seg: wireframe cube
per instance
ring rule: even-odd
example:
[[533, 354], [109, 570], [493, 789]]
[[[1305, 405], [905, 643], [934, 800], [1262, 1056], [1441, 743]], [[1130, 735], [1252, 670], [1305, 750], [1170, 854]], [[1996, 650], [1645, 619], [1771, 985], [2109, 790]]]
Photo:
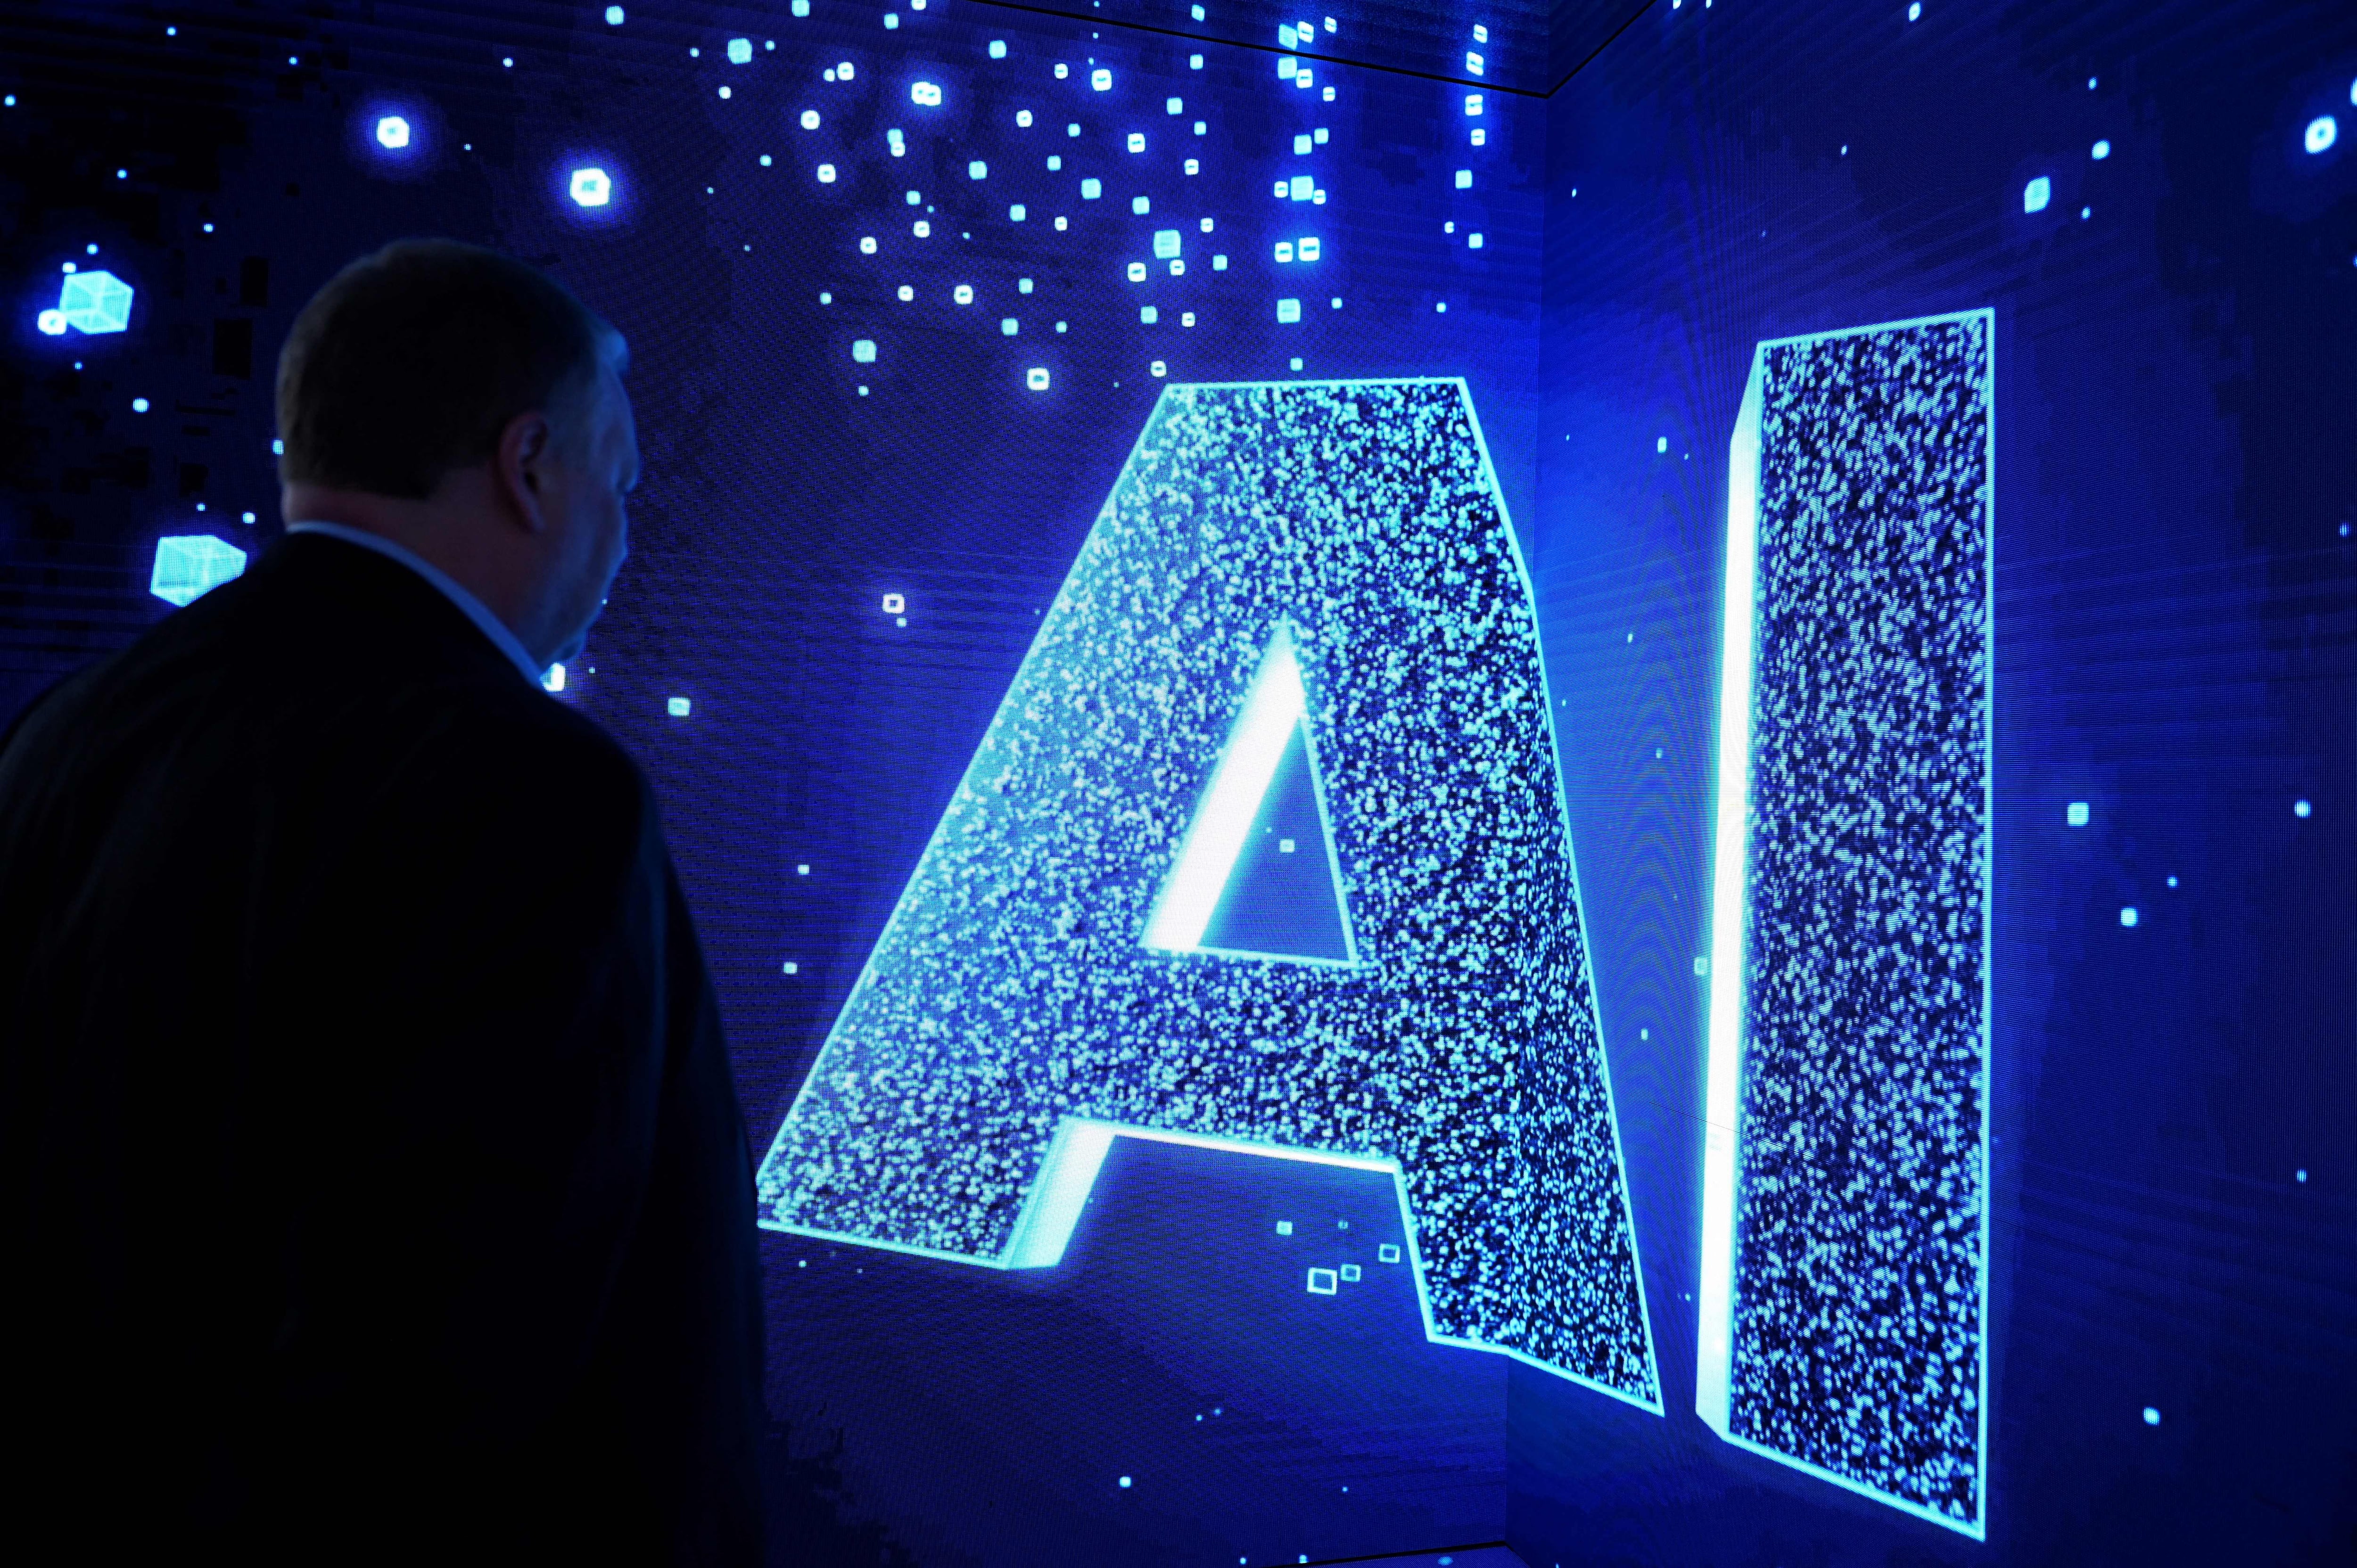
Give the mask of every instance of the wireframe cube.
[[242, 575], [248, 562], [247, 553], [209, 534], [159, 538], [151, 575], [150, 593], [181, 607], [218, 586]]
[[106, 271], [82, 271], [66, 275], [58, 306], [68, 325], [90, 335], [125, 331], [134, 295], [133, 287]]

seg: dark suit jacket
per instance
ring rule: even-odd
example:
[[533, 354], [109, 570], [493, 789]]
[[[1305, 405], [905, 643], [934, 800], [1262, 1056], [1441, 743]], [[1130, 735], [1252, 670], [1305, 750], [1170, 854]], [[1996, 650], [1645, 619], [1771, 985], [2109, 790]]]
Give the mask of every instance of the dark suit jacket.
[[168, 1542], [172, 1560], [745, 1563], [759, 1557], [759, 1315], [750, 1165], [709, 983], [643, 776], [604, 731], [532, 685], [453, 605], [405, 567], [338, 540], [299, 535], [32, 709], [0, 754], [0, 1391], [10, 1438], [6, 1534], [60, 1528], [91, 1563]]

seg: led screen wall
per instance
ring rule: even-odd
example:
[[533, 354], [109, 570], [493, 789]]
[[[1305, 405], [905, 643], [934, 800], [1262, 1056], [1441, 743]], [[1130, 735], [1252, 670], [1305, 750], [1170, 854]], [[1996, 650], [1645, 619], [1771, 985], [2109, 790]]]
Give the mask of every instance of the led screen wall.
[[2351, 1039], [2357, 1038], [2357, 24], [2329, 6], [1437, 5], [780, 4], [19, 10], [0, 20], [0, 252], [8, 284], [0, 712], [237, 574], [276, 539], [270, 366], [295, 309], [344, 260], [417, 232], [492, 242], [558, 274], [628, 334], [644, 463], [630, 560], [583, 656], [543, 683], [617, 733], [651, 776], [718, 986], [761, 1181], [775, 1560], [793, 1563], [1805, 1563], [2324, 1562], [2357, 1548], [2357, 1454], [2330, 1412], [2357, 1396]]

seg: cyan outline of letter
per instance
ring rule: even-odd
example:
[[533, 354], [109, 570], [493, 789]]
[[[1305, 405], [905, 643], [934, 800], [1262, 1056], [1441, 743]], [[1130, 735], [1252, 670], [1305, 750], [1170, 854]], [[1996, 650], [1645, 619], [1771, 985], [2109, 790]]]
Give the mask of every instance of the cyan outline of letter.
[[[1995, 458], [1994, 313], [1985, 309], [1767, 341], [1759, 344], [1730, 448], [1714, 829], [1696, 1412], [1727, 1442], [1960, 1532], [1985, 1540], [1986, 1512], [1990, 804]], [[1824, 1270], [1898, 1250], [1921, 1276], [1898, 1321], [1926, 1323], [1925, 1341], [1899, 1344], [1873, 1301], [1910, 1288], [1889, 1267]], [[1932, 1099], [1888, 1120], [1910, 1140], [1892, 1158], [1854, 1106], [1879, 1084]], [[1924, 709], [1921, 667], [1937, 660], [1978, 693], [1959, 743], [1956, 714]], [[1889, 922], [1881, 940], [1809, 923], [1831, 886]], [[1836, 483], [1798, 483], [1778, 435], [1805, 419], [1816, 463], [1846, 467]], [[1972, 1365], [1903, 1391], [1891, 1374], [1900, 1364], [1949, 1367], [1968, 1356]], [[1878, 643], [1894, 604], [1906, 612], [1907, 650]], [[1836, 961], [1861, 946], [1893, 957], [1872, 971]], [[1963, 1291], [1928, 1283], [1933, 1268], [1970, 1268]], [[1846, 679], [1851, 686], [1832, 704], [1804, 700]], [[1968, 905], [1971, 940], [1958, 941], [1951, 917]], [[1777, 612], [1772, 648], [1759, 626], [1770, 599]], [[1765, 939], [1754, 906], [1777, 900]], [[1835, 634], [1837, 645], [1803, 647], [1812, 630]], [[1825, 1018], [1851, 1019], [1850, 1030], [1828, 1039]], [[1761, 739], [1765, 683], [1778, 686]], [[1748, 1301], [1746, 1256], [1760, 1263]]]
[[[765, 1227], [1003, 1269], [1059, 1260], [1113, 1136], [1133, 1135], [1381, 1171], [1393, 1176], [1429, 1337], [1507, 1355], [1660, 1413], [1661, 1393], [1582, 918], [1531, 585], [1462, 381], [1416, 380], [1167, 387], [760, 1167]], [[1254, 673], [1279, 624], [1293, 628], [1357, 960], [1348, 966], [1151, 950], [1140, 939]]]

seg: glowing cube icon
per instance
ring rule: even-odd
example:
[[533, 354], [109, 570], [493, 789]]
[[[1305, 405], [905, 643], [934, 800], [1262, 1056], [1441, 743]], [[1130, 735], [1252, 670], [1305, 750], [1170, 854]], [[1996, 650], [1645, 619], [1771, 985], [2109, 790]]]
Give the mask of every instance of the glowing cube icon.
[[69, 327], [62, 311], [55, 308], [39, 311], [37, 320], [38, 328], [43, 335], [57, 336], [64, 334]]
[[135, 292], [130, 285], [106, 271], [81, 271], [65, 276], [58, 307], [65, 324], [87, 334], [102, 334], [124, 331]]
[[728, 40], [726, 47], [726, 55], [730, 63], [739, 65], [749, 63], [752, 57], [752, 47], [749, 38], [738, 38]]
[[389, 115], [379, 119], [375, 128], [375, 138], [382, 146], [389, 150], [405, 149], [410, 144], [412, 133], [408, 122], [401, 116]]
[[667, 712], [670, 717], [682, 718], [690, 716], [692, 710], [692, 703], [689, 698], [683, 696], [671, 696], [667, 702]]
[[569, 184], [570, 198], [582, 208], [595, 208], [608, 205], [611, 197], [611, 182], [606, 172], [597, 167], [586, 167], [573, 171]]
[[210, 535], [167, 536], [158, 541], [150, 582], [150, 594], [182, 607], [219, 585], [242, 575], [248, 557], [245, 552]]
[[877, 357], [877, 343], [871, 339], [861, 338], [853, 341], [853, 358], [856, 363], [873, 363]]
[[1047, 390], [1049, 384], [1049, 372], [1046, 368], [1035, 367], [1028, 370], [1026, 373], [1026, 382], [1028, 389], [1037, 392]]
[[1110, 70], [1099, 68], [1092, 71], [1091, 83], [1092, 90], [1099, 91], [1108, 91], [1113, 83]]
[[1301, 306], [1298, 298], [1289, 297], [1276, 300], [1276, 320], [1281, 323], [1297, 323], [1301, 318]]
[[2045, 209], [2050, 203], [2052, 192], [2050, 178], [2040, 175], [2028, 182], [2024, 188], [2022, 202], [2024, 213], [2035, 213]]

